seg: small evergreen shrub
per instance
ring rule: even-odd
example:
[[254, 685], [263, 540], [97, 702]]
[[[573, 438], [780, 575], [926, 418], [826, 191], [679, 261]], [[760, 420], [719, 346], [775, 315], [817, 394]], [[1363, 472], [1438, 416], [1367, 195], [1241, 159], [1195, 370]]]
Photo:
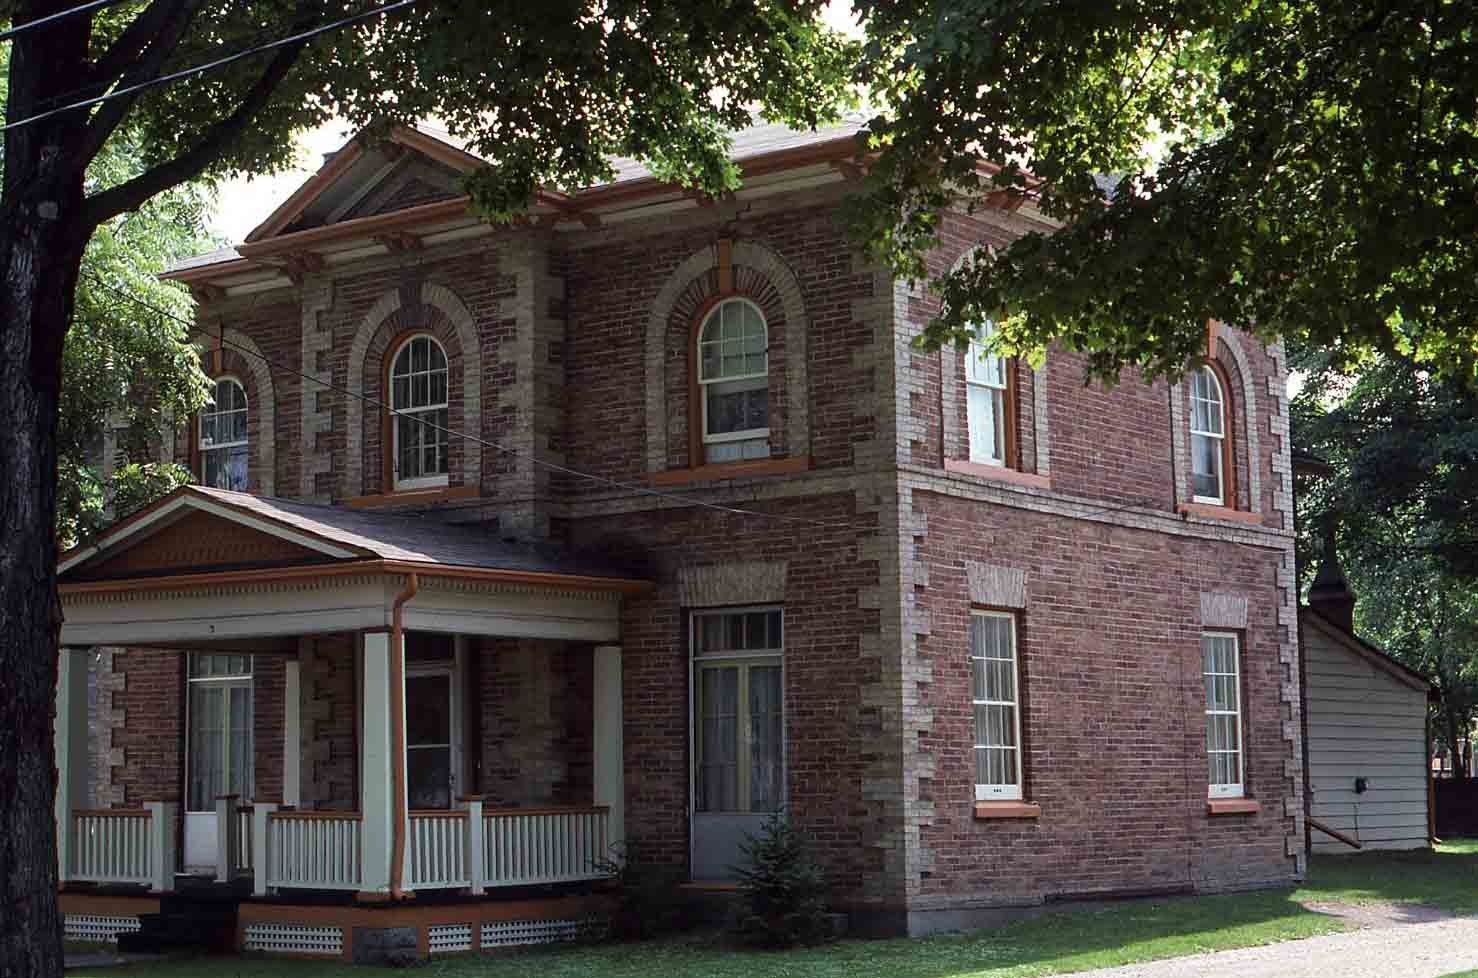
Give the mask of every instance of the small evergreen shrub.
[[759, 836], [750, 836], [742, 848], [746, 862], [737, 869], [742, 900], [735, 925], [736, 936], [745, 943], [760, 947], [781, 948], [822, 943], [833, 939], [835, 935], [831, 917], [827, 908], [827, 887], [823, 872], [811, 859], [800, 836], [777, 812], [767, 821]]
[[691, 927], [690, 914], [679, 888], [683, 875], [680, 868], [647, 861], [636, 847], [618, 843], [612, 847], [609, 857], [595, 866], [599, 870], [609, 874], [618, 884], [617, 907], [611, 922], [611, 935], [617, 939], [633, 941], [653, 939]]

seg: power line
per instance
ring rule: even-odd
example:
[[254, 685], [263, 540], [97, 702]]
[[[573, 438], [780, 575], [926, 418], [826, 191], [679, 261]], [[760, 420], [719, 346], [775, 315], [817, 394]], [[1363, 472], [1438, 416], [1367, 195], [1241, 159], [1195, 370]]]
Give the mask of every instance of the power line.
[[186, 78], [206, 73], [263, 52], [300, 43], [314, 37], [350, 26], [356, 23], [412, 6], [419, 0], [396, 0], [391, 3], [339, 19], [330, 23], [280, 39], [251, 47], [201, 65], [160, 76], [100, 95], [41, 112], [0, 127], [1, 132], [35, 123], [68, 112], [96, 105]]
[[92, 0], [92, 1], [17, 25], [0, 32], [0, 42], [4, 42], [20, 34], [75, 15], [118, 4], [124, 0]]
[[[289, 365], [221, 337], [221, 343], [247, 356], [255, 358], [279, 370], [379, 409], [399, 418], [406, 418], [426, 428], [491, 449], [501, 454], [523, 459], [552, 471], [639, 495], [667, 500], [729, 514], [768, 519], [782, 522], [833, 529], [848, 528], [849, 523], [798, 517], [722, 505], [582, 471], [464, 432], [442, 426], [407, 413], [395, 410], [382, 401], [359, 392], [354, 392], [300, 371]], [[198, 324], [149, 302], [90, 273], [89, 278], [97, 285], [143, 308], [193, 328]]]

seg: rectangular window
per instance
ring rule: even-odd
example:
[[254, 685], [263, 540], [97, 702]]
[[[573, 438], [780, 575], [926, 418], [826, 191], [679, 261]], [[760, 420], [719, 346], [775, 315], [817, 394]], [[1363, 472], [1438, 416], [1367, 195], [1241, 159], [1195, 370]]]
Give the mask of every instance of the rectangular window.
[[990, 355], [985, 352], [985, 342], [994, 330], [994, 325], [988, 321], [976, 330], [976, 340], [969, 343], [966, 358], [967, 419], [971, 462], [1005, 466], [1007, 462], [1007, 400], [1009, 383], [1007, 362], [1004, 357]]
[[748, 609], [717, 612], [695, 612], [691, 618], [694, 680], [694, 786], [696, 811], [704, 813], [766, 813], [780, 810], [784, 802], [783, 620], [779, 609]]
[[236, 793], [244, 800], [252, 794], [254, 753], [253, 747], [252, 656], [214, 655], [194, 653], [188, 657], [188, 763], [187, 810], [193, 812], [214, 812], [216, 796]]
[[974, 745], [976, 800], [1021, 800], [1020, 721], [1015, 623], [1014, 615], [997, 612], [974, 611], [971, 617], [969, 633], [974, 717]]
[[1201, 645], [1206, 696], [1207, 744], [1209, 796], [1213, 798], [1240, 797], [1244, 794], [1238, 636], [1232, 633], [1206, 632], [1201, 636]]

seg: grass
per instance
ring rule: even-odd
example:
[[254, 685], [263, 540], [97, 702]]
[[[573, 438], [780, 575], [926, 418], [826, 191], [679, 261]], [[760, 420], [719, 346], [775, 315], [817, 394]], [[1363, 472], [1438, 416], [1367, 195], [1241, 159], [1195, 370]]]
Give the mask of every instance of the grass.
[[[416, 973], [441, 978], [572, 978], [836, 978], [865, 975], [881, 978], [1031, 978], [1309, 937], [1344, 929], [1339, 921], [1304, 910], [1284, 891], [1120, 904], [1104, 909], [1057, 912], [991, 931], [913, 940], [847, 941], [827, 947], [780, 953], [734, 950], [707, 938], [560, 948], [503, 956], [435, 959]], [[404, 972], [359, 966], [250, 958], [171, 961], [85, 972], [91, 978], [247, 978], [367, 978]]]
[[1295, 899], [1353, 903], [1380, 902], [1429, 904], [1456, 914], [1478, 914], [1478, 840], [1452, 840], [1430, 851], [1314, 857], [1311, 861], [1308, 882], [1295, 893]]

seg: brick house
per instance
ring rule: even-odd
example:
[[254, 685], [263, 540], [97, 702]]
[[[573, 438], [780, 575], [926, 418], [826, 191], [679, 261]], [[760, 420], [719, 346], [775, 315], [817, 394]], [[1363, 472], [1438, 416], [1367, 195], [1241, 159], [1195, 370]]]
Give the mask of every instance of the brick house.
[[[69, 879], [173, 887], [172, 869], [254, 878], [238, 931], [245, 947], [346, 954], [372, 940], [363, 919], [419, 889], [484, 895], [405, 911], [422, 951], [503, 942], [521, 926], [495, 897], [540, 885], [539, 934], [574, 925], [594, 859], [614, 840], [701, 888], [729, 877], [743, 835], [783, 808], [827, 870], [833, 901], [863, 932], [917, 932], [985, 922], [1052, 899], [1285, 885], [1303, 874], [1302, 777], [1286, 373], [1281, 347], [1212, 325], [1206, 356], [1182, 381], [1084, 386], [1081, 356], [1054, 350], [1040, 368], [953, 349], [926, 354], [910, 344], [936, 311], [934, 297], [872, 265], [846, 239], [838, 213], [859, 168], [854, 124], [804, 135], [761, 125], [735, 141], [746, 184], [730, 200], [702, 200], [623, 162], [614, 182], [572, 194], [544, 193], [522, 225], [494, 230], [469, 215], [457, 178], [481, 162], [432, 129], [402, 130], [380, 145], [351, 142], [239, 246], [185, 262], [166, 275], [196, 292], [199, 339], [217, 386], [214, 406], [181, 428], [173, 453], [202, 479], [63, 559], [64, 665], [57, 720], [64, 778], [58, 809]], [[948, 216], [934, 270], [1047, 223], [1029, 206]], [[109, 832], [147, 840], [152, 859], [111, 870]], [[73, 893], [70, 913], [129, 927], [127, 909], [91, 907]], [[341, 907], [300, 909], [330, 889], [347, 894]]]

